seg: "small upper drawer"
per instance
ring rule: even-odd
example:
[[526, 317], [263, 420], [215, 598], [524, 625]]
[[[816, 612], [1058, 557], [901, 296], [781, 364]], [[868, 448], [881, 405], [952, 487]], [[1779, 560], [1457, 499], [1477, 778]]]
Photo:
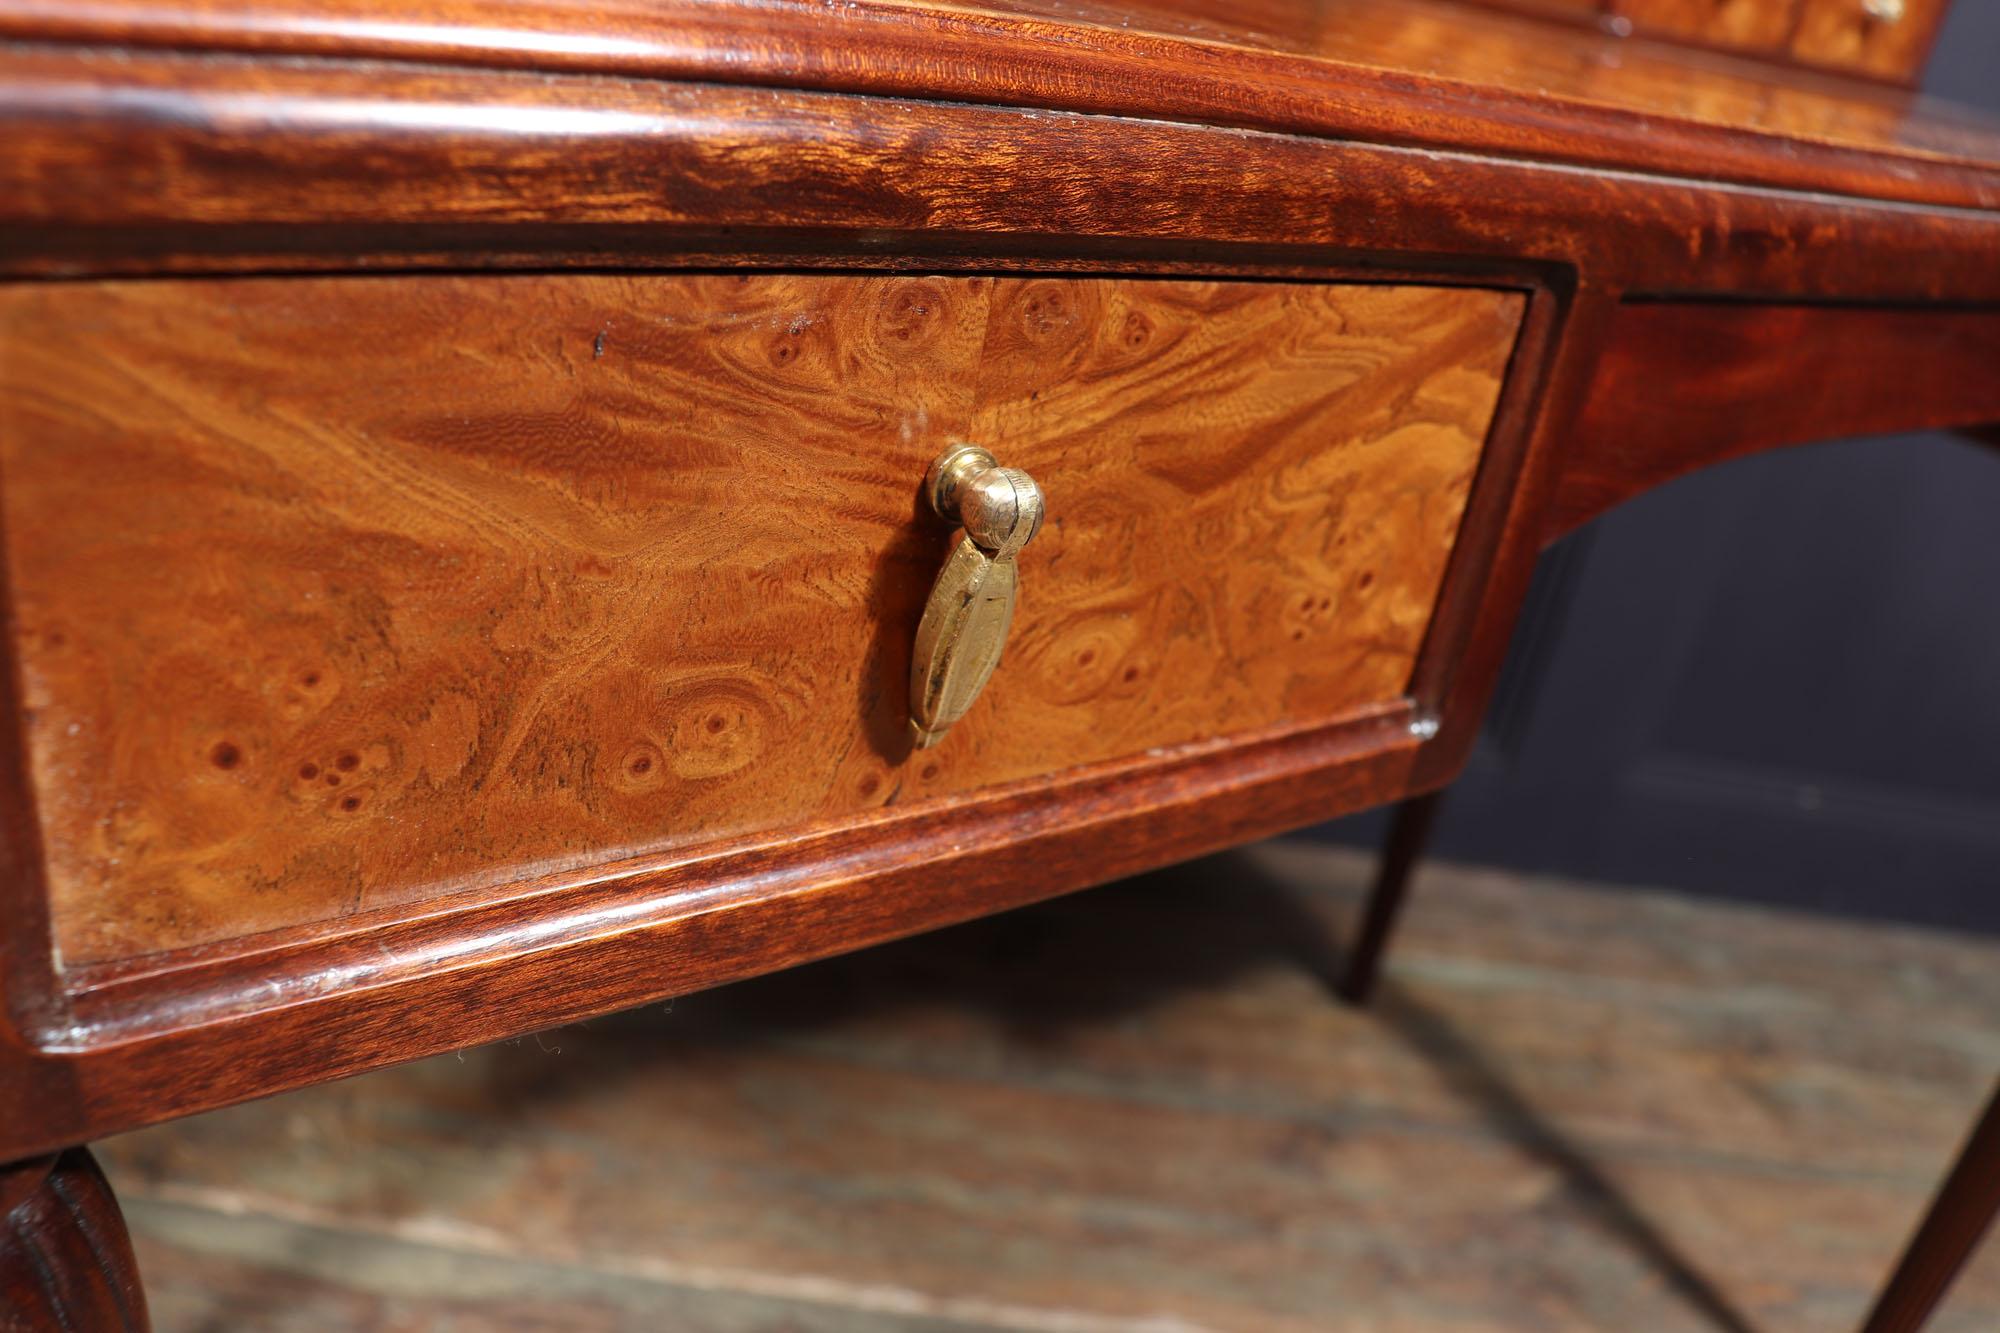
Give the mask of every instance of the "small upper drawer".
[[1801, 62], [1912, 83], [1932, 49], [1950, 0], [1801, 0], [1791, 46], [1792, 54]]
[[1628, 21], [1635, 30], [1651, 35], [1668, 36], [1754, 52], [1780, 52], [1794, 24], [1794, 0], [1610, 0], [1609, 13]]
[[1616, 32], [1695, 43], [1771, 60], [1783, 60], [1904, 83], [1916, 82], [1949, 8], [1949, 0], [1480, 0], [1496, 7], [1579, 21]]
[[[483, 887], [618, 855], [757, 832], [1353, 710], [1404, 691], [1454, 540], [1524, 300], [1483, 289], [1108, 279], [737, 275], [272, 278], [14, 285], [0, 296], [0, 454], [8, 585], [54, 931], [65, 961], [103, 961]], [[1020, 562], [1021, 604], [999, 671], [965, 720], [935, 749], [912, 752], [906, 723], [911, 639], [952, 534], [918, 503], [927, 463], [954, 440], [979, 442], [1040, 481], [1048, 522]]]

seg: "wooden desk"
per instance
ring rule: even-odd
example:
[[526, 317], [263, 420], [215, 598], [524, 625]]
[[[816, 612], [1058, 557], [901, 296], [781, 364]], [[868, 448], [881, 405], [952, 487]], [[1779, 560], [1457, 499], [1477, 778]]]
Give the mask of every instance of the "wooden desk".
[[[1125, 10], [543, 1], [0, 2], [0, 511], [7, 597], [0, 1146], [15, 1225], [7, 1289], [84, 1327], [144, 1322], [108, 1195], [76, 1145], [130, 1127], [677, 994], [975, 916], [1445, 785], [1465, 762], [1540, 547], [1647, 486], [1724, 457], [1839, 433], [2000, 422], [2000, 129], [1903, 91], [1933, 20], [1784, 12], [1786, 40], [1681, 32], [1772, 63], [1459, 6], [1357, 3], [1303, 22], [1290, 7], [1156, 3]], [[926, 467], [967, 440], [1040, 487], [1046, 522], [1016, 554], [1021, 599], [990, 684], [929, 748], [909, 730], [918, 628], [963, 510], [929, 503]], [[1874, 1327], [1913, 1327], [2000, 1199], [1993, 1114]], [[1393, 859], [1354, 981], [1362, 993], [1400, 896]], [[1585, 15], [1675, 33], [1666, 10]]]

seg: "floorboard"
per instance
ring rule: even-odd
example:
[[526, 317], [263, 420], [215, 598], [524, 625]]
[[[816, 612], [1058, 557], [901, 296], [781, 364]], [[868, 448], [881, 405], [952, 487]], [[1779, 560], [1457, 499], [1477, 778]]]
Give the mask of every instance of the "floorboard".
[[[1370, 864], [1341, 848], [1279, 841], [901, 944], [569, 1029], [428, 1061], [111, 1140], [99, 1152], [127, 1207], [160, 1333], [236, 1330], [603, 1330], [1170, 1333], [1180, 1330], [1845, 1330], [1854, 1326], [2000, 1068], [2000, 944], [1438, 865], [1425, 867], [1376, 1007], [1355, 1013], [1328, 991]], [[1943, 1333], [2000, 1328], [2000, 1254], [1988, 1247], [1935, 1325]]]

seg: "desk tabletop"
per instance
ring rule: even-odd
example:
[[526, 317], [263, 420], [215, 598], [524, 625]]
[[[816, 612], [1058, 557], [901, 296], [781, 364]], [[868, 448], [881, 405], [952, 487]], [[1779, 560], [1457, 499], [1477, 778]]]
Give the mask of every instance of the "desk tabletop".
[[93, 0], [0, 0], [0, 38], [172, 49], [400, 61], [706, 81], [1187, 121], [1878, 199], [1985, 209], [2000, 206], [2000, 121], [1880, 82], [1761, 63], [1748, 58], [1432, 0], [1365, 0], [1302, 7], [1279, 0], [996, 0], [977, 6], [878, 0], [716, 0]]

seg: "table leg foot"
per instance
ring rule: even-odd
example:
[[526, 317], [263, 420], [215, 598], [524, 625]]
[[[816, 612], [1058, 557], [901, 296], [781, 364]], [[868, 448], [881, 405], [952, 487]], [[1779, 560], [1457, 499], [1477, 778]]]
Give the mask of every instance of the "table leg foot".
[[0, 1166], [0, 1307], [6, 1310], [8, 1331], [63, 1330], [67, 1333], [145, 1333], [149, 1325], [130, 1240], [112, 1190], [88, 1150], [76, 1147], [60, 1154]]

